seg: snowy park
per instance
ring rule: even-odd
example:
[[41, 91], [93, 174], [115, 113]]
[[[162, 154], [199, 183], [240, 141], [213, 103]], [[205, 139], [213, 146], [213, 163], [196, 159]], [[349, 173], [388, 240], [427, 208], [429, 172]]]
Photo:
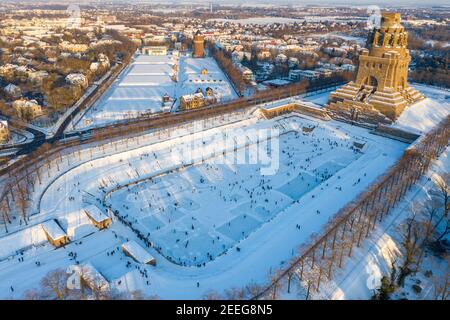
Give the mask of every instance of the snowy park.
[[[113, 84], [97, 102], [89, 109], [85, 113], [81, 113], [74, 121], [74, 128], [78, 129], [103, 125], [126, 119], [135, 118], [145, 114], [161, 112], [163, 107], [163, 96], [168, 95], [174, 102], [170, 109], [175, 112], [179, 107], [181, 96], [195, 93], [199, 88], [205, 91], [207, 87], [211, 87], [220, 97], [221, 102], [237, 98], [237, 95], [228, 79], [219, 67], [213, 58], [193, 58], [189, 56], [172, 53], [160, 56], [151, 56], [137, 53], [134, 57], [132, 62], [119, 76]], [[207, 74], [202, 74], [203, 69], [207, 69]]]
[[[132, 141], [108, 145], [107, 149], [93, 146], [78, 153], [64, 155], [59, 166], [52, 166], [42, 185], [35, 189], [30, 226], [16, 225], [10, 235], [0, 238], [0, 293], [2, 297], [22, 297], [26, 290], [37, 286], [40, 279], [49, 271], [74, 265], [87, 265], [103, 276], [110, 285], [119, 290], [137, 290], [163, 298], [200, 298], [209, 290], [222, 291], [231, 287], [237, 287], [253, 282], [264, 283], [268, 275], [296, 253], [297, 248], [325, 227], [330, 218], [389, 168], [402, 154], [407, 144], [370, 134], [368, 130], [340, 123], [291, 114], [268, 120], [249, 114], [237, 114], [226, 121], [219, 119], [209, 121], [209, 127], [200, 129], [193, 124], [178, 127], [169, 132], [140, 137], [136, 144]], [[251, 161], [251, 154], [244, 163], [222, 161], [221, 154], [236, 156], [256, 144], [261, 146], [277, 164], [274, 174], [261, 175], [261, 163]], [[155, 259], [156, 266], [139, 263], [124, 253], [120, 246], [132, 240]], [[67, 235], [69, 242], [63, 248], [55, 249], [43, 232], [50, 219], [57, 228], [50, 233]], [[94, 206], [113, 221], [109, 228], [99, 227], [97, 218], [89, 212]], [[254, 131], [272, 130], [276, 135], [259, 139], [251, 135]], [[226, 136], [237, 143], [231, 146], [223, 142]], [[195, 150], [189, 158], [186, 152], [190, 149]], [[32, 271], [33, 277], [23, 281]]]
[[332, 130], [319, 127], [314, 123], [303, 123], [297, 118], [280, 120], [277, 124], [289, 128], [295, 124], [312, 128], [311, 132], [306, 133], [290, 130], [280, 136], [280, 149], [279, 168], [275, 175], [265, 177], [259, 174], [260, 165], [236, 165], [216, 164], [216, 158], [209, 159], [204, 163], [190, 166], [174, 173], [168, 173], [132, 186], [125, 186], [111, 194], [107, 202], [112, 208], [131, 221], [137, 220], [137, 228], [149, 237], [161, 253], [173, 262], [184, 265], [203, 265], [219, 256], [246, 238], [254, 231], [270, 221], [288, 207], [298, 203], [303, 196], [317, 188], [361, 156], [364, 153], [353, 144], [359, 142], [362, 146], [366, 142], [356, 137], [344, 136], [340, 139], [335, 137]]

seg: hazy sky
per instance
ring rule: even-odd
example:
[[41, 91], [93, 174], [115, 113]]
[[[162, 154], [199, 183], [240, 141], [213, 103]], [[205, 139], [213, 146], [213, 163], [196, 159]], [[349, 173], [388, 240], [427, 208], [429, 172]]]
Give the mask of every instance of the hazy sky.
[[[185, 4], [206, 3], [235, 4], [286, 4], [309, 5], [313, 4], [318, 5], [369, 5], [392, 6], [420, 6], [445, 5], [450, 7], [450, 0], [425, 0], [421, 1], [413, 0], [225, 0], [155, 0], [109, 0], [106, 2], [129, 2], [134, 3], [138, 2], [143, 3], [181, 3]], [[102, 2], [99, 0], [73, 0], [69, 1], [61, 0], [26, 0], [23, 2], [43, 2], [66, 3], [77, 3]], [[0, 2], [15, 2], [10, 0], [0, 0]]]
[[[230, 1], [241, 3], [267, 3], [274, 4], [281, 3], [304, 4], [351, 4], [355, 5], [362, 4], [369, 4], [400, 5], [410, 5], [414, 6], [419, 5], [426, 5], [431, 3], [440, 4], [449, 4], [449, 0], [427, 0], [423, 1], [411, 0], [256, 0], [258, 1], [252, 0], [232, 0]], [[212, 2], [209, 0], [197, 0], [200, 2]], [[178, 1], [184, 1], [180, 0]]]
[[[169, 0], [166, 2], [189, 3], [219, 3], [224, 4], [229, 3], [238, 4], [236, 3], [247, 4], [288, 4], [296, 4], [300, 5], [305, 4], [328, 5], [344, 4], [359, 5], [375, 5], [394, 6], [398, 5], [419, 6], [444, 5], [450, 6], [449, 0], [426, 0], [422, 1], [412, 0], [226, 0], [228, 1], [220, 0]], [[133, 0], [136, 2], [164, 2], [160, 0]]]

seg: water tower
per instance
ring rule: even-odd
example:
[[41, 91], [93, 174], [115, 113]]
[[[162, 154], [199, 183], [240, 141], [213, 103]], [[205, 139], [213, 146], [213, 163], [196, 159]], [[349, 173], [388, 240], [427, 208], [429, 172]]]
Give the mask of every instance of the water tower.
[[194, 44], [193, 55], [194, 58], [203, 58], [204, 56], [204, 37], [200, 32], [198, 30], [194, 36], [194, 41], [193, 39]]

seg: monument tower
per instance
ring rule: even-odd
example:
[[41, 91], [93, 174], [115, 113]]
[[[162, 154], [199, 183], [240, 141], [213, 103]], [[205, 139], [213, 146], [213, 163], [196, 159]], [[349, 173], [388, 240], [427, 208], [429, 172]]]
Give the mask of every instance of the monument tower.
[[387, 12], [382, 14], [380, 27], [372, 29], [369, 33], [367, 41], [367, 49], [363, 49], [359, 57], [359, 65], [356, 79], [331, 94], [328, 102], [327, 109], [339, 117], [345, 118], [356, 121], [363, 117], [365, 122], [384, 122], [388, 123], [395, 120], [407, 106], [424, 98], [422, 94], [409, 86], [407, 81], [408, 73], [408, 66], [411, 59], [407, 45], [407, 34], [400, 22], [400, 14]]
[[198, 30], [194, 36], [193, 42], [194, 44], [193, 53], [193, 57], [196, 58], [203, 58], [204, 56], [204, 37], [200, 32]]

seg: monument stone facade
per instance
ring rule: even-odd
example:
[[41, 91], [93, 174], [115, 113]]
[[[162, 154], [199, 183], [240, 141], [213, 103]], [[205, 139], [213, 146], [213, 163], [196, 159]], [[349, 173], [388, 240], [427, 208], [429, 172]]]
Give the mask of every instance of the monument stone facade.
[[359, 65], [356, 79], [331, 94], [326, 108], [336, 116], [353, 121], [359, 121], [371, 123], [390, 123], [396, 119], [407, 106], [425, 98], [422, 94], [408, 85], [408, 67], [411, 59], [407, 45], [407, 33], [400, 22], [400, 13], [386, 12], [382, 14], [380, 27], [372, 29], [369, 33], [367, 41], [367, 49], [363, 49], [359, 57]]

